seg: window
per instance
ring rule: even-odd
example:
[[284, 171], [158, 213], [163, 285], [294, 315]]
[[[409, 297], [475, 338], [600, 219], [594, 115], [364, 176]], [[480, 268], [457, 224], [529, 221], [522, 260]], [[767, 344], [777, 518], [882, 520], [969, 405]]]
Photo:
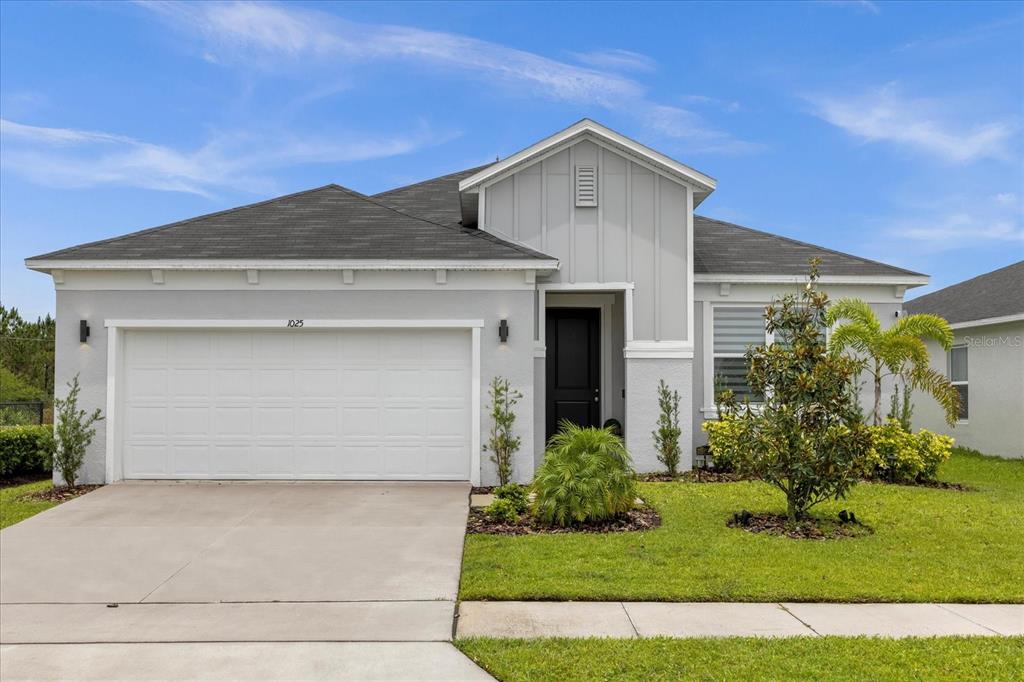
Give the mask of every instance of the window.
[[951, 382], [955, 387], [960, 396], [960, 406], [958, 419], [965, 422], [968, 418], [968, 405], [969, 401], [968, 380], [968, 346], [955, 346], [950, 349], [948, 356], [948, 375]]
[[749, 307], [715, 306], [713, 310], [713, 359], [714, 379], [713, 396], [727, 389], [732, 390], [738, 399], [748, 398], [753, 402], [759, 401], [760, 397], [753, 393], [747, 382], [747, 364], [744, 357], [747, 346], [759, 346], [771, 341], [766, 333], [763, 307]]

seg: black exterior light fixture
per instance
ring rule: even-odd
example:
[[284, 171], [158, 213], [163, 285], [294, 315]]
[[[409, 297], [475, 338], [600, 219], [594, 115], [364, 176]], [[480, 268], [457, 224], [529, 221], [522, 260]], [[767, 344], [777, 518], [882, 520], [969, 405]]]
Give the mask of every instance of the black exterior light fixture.
[[507, 342], [509, 334], [509, 328], [507, 319], [501, 319], [499, 325], [498, 329], [500, 342], [504, 343]]
[[86, 320], [82, 319], [84, 320], [80, 320], [80, 343], [86, 343], [90, 334], [90, 328]]

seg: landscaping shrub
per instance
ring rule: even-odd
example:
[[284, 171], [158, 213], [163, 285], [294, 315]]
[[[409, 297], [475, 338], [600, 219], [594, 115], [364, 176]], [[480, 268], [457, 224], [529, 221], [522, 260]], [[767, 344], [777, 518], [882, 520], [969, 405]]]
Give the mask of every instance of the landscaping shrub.
[[664, 380], [660, 380], [658, 388], [659, 416], [656, 429], [652, 433], [659, 461], [665, 465], [667, 473], [671, 476], [676, 476], [681, 452], [679, 441], [682, 432], [679, 423], [679, 411], [680, 397], [678, 391], [671, 391]]
[[45, 473], [51, 470], [51, 459], [53, 443], [52, 427], [48, 425], [34, 425], [30, 426], [16, 426], [0, 428], [0, 479], [19, 475]]
[[511, 481], [513, 474], [513, 459], [521, 444], [521, 438], [513, 435], [513, 428], [516, 418], [514, 407], [522, 397], [521, 393], [511, 388], [510, 381], [501, 377], [493, 377], [490, 387], [492, 426], [487, 444], [483, 450], [492, 452], [491, 461], [495, 463], [500, 485], [504, 486]]
[[740, 449], [742, 445], [743, 425], [739, 420], [723, 415], [720, 419], [704, 422], [702, 427], [708, 434], [708, 444], [710, 449], [713, 468], [717, 471], [726, 472], [731, 472], [735, 470], [735, 464], [740, 455]]
[[495, 498], [484, 510], [484, 514], [492, 521], [504, 523], [513, 523], [517, 522], [521, 512], [513, 500], [506, 498]]
[[910, 483], [935, 480], [939, 466], [949, 458], [954, 444], [953, 438], [922, 429], [916, 435], [903, 429], [899, 421], [892, 419], [883, 425], [871, 427], [872, 449], [869, 455], [869, 476], [891, 482]]
[[84, 460], [85, 453], [96, 432], [92, 424], [104, 418], [99, 407], [89, 415], [83, 410], [79, 410], [77, 401], [80, 390], [77, 374], [68, 385], [69, 391], [65, 398], [54, 400], [56, 420], [53, 462], [68, 487], [75, 488], [79, 470]]
[[564, 421], [559, 431], [550, 439], [543, 463], [538, 467], [532, 487], [535, 494], [533, 513], [542, 522], [550, 525], [567, 526], [613, 518], [634, 508], [636, 496], [635, 475], [631, 466], [631, 459], [621, 439], [608, 428], [584, 428]]
[[525, 513], [529, 506], [528, 492], [524, 487], [514, 483], [509, 483], [504, 485], [496, 487], [493, 491], [496, 499], [507, 500], [511, 502], [515, 507], [517, 513]]
[[855, 358], [828, 352], [820, 330], [825, 327], [828, 296], [817, 288], [818, 273], [817, 262], [812, 259], [809, 280], [799, 295], [788, 294], [765, 308], [766, 330], [788, 342], [748, 348], [745, 357], [749, 367], [747, 378], [753, 394], [764, 398], [761, 405], [739, 404], [731, 391], [725, 391], [719, 401], [721, 414], [738, 422], [740, 448], [719, 444], [719, 448], [730, 454], [738, 474], [759, 478], [781, 490], [787, 498], [787, 519], [791, 524], [803, 518], [809, 508], [827, 499], [842, 498], [863, 474], [871, 444], [870, 433], [862, 422], [852, 387], [859, 365]]

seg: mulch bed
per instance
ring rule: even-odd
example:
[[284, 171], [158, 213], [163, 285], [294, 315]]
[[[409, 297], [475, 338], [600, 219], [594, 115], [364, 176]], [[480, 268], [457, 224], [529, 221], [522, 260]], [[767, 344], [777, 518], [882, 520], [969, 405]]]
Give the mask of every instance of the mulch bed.
[[840, 522], [823, 522], [818, 519], [806, 519], [791, 525], [786, 516], [781, 514], [753, 513], [745, 511], [734, 514], [727, 524], [729, 527], [738, 528], [753, 533], [763, 533], [795, 539], [826, 540], [859, 537], [873, 533], [872, 529], [856, 521]]
[[80, 485], [73, 488], [61, 487], [56, 487], [32, 493], [22, 496], [23, 499], [59, 502], [64, 502], [76, 498], [103, 486], [101, 485]]
[[568, 528], [544, 526], [528, 514], [524, 514], [517, 523], [507, 523], [492, 521], [479, 509], [470, 509], [467, 525], [467, 533], [517, 536], [525, 535], [578, 533], [608, 533], [653, 530], [661, 525], [661, 519], [656, 510], [649, 507], [640, 507], [617, 518], [601, 522], [584, 524]]
[[919, 487], [958, 491], [961, 492], [977, 492], [976, 488], [962, 484], [943, 481], [920, 481], [911, 483], [886, 481], [881, 479], [865, 479], [866, 482], [882, 484], [883, 485], [891, 485], [911, 487]]
[[489, 494], [493, 493], [495, 486], [475, 486], [471, 488], [471, 494]]
[[725, 483], [750, 480], [733, 472], [720, 472], [709, 469], [694, 469], [678, 474], [674, 477], [664, 473], [650, 473], [640, 475], [639, 480], [646, 482], [684, 482], [707, 483]]

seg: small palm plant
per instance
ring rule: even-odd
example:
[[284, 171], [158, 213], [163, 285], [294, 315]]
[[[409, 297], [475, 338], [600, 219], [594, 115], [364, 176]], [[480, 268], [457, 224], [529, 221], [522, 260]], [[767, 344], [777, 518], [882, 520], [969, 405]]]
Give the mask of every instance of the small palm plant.
[[959, 409], [959, 395], [955, 388], [943, 374], [930, 367], [930, 357], [924, 339], [935, 340], [946, 351], [951, 347], [954, 336], [948, 322], [940, 317], [928, 314], [917, 314], [899, 318], [892, 326], [884, 330], [871, 307], [861, 299], [840, 299], [829, 308], [826, 320], [831, 325], [843, 320], [847, 321], [835, 329], [829, 342], [830, 350], [835, 353], [850, 349], [863, 355], [865, 368], [872, 378], [874, 390], [873, 425], [882, 425], [882, 382], [886, 377], [902, 379], [908, 387], [930, 393], [943, 409], [949, 424], [955, 423]]
[[559, 432], [550, 439], [543, 463], [538, 467], [532, 487], [535, 494], [533, 513], [543, 523], [550, 525], [567, 526], [613, 518], [631, 510], [634, 506], [636, 497], [635, 475], [631, 466], [631, 459], [621, 439], [609, 428], [584, 428], [568, 422], [562, 422]]

